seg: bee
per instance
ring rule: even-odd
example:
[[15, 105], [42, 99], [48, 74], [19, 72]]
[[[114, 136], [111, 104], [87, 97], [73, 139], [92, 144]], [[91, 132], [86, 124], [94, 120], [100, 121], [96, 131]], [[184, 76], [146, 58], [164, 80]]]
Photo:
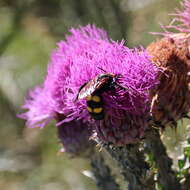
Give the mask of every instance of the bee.
[[[92, 118], [96, 120], [102, 120], [104, 117], [103, 101], [102, 97], [102, 93], [106, 92], [115, 88], [116, 85], [121, 87], [122, 88], [127, 89], [116, 82], [117, 78], [121, 75], [117, 74], [109, 73], [104, 73], [98, 75], [93, 79], [85, 83], [80, 87], [77, 95], [77, 99], [82, 99], [86, 98], [87, 104], [87, 109]], [[101, 69], [101, 70], [105, 71], [102, 69]]]

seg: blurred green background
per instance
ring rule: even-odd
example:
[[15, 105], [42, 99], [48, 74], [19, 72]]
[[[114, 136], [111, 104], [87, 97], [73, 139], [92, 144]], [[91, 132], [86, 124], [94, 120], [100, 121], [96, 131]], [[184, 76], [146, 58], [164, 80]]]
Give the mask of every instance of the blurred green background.
[[[147, 32], [156, 31], [161, 31], [159, 23], [167, 24], [171, 21], [171, 17], [167, 14], [174, 12], [174, 8], [179, 7], [179, 0], [13, 0], [0, 0], [0, 119], [0, 189], [9, 190], [93, 190], [97, 189], [93, 180], [83, 175], [81, 171], [90, 169], [88, 161], [80, 159], [72, 159], [67, 155], [59, 153], [60, 147], [56, 134], [56, 129], [52, 124], [43, 129], [27, 129], [24, 122], [15, 115], [22, 112], [21, 107], [28, 89], [42, 83], [46, 73], [47, 65], [51, 51], [56, 47], [56, 42], [63, 39], [69, 28], [92, 23], [107, 30], [111, 38], [115, 40], [125, 39], [128, 46], [132, 47], [141, 45], [146, 46], [158, 37], [151, 35]], [[169, 128], [167, 138], [163, 137], [169, 148], [172, 157], [177, 157], [181, 151], [180, 147], [176, 148], [187, 133], [183, 133], [188, 123], [182, 124], [176, 133]]]

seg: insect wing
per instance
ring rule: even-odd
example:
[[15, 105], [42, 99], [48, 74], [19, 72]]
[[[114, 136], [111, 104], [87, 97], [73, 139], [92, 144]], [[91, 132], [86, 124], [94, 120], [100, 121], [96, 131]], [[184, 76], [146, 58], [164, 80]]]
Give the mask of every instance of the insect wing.
[[90, 80], [87, 84], [83, 86], [79, 92], [77, 99], [83, 99], [90, 95], [91, 95], [95, 92], [97, 84], [95, 83], [97, 83], [95, 79], [94, 80]]
[[87, 83], [85, 83], [80, 87], [79, 92], [77, 98], [78, 99], [83, 99], [88, 96], [93, 94], [94, 93], [99, 90], [103, 90], [107, 84], [109, 86], [110, 77], [112, 79], [114, 77], [113, 74], [108, 73], [106, 74], [101, 74], [95, 77], [95, 78], [91, 80]]

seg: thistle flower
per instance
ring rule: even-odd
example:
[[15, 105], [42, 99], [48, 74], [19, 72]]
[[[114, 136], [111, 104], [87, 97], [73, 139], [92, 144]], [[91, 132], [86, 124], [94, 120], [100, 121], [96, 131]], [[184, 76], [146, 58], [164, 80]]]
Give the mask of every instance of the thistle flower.
[[[164, 31], [165, 32], [161, 32], [155, 33], [155, 32], [152, 34], [158, 34], [162, 35], [166, 37], [172, 38], [176, 38], [181, 40], [185, 40], [185, 39], [189, 38], [190, 28], [190, 1], [188, 0], [184, 0], [181, 2], [182, 8], [182, 10], [178, 9], [176, 9], [176, 12], [170, 15], [174, 16], [173, 20], [172, 21], [169, 25], [161, 25], [161, 27]], [[180, 35], [178, 34], [181, 33]]]
[[181, 3], [181, 4], [183, 8], [182, 10], [178, 9], [177, 8], [176, 13], [172, 14], [172, 15], [176, 17], [174, 18], [172, 23], [169, 25], [165, 27], [168, 28], [173, 28], [180, 32], [185, 33], [190, 33], [190, 1], [188, 0], [183, 0]]
[[32, 90], [31, 89], [25, 99], [25, 103], [22, 107], [23, 109], [27, 109], [28, 111], [24, 113], [17, 115], [21, 118], [26, 120], [26, 125], [31, 128], [36, 127], [42, 127], [42, 128], [52, 120], [53, 120], [56, 114], [53, 110], [52, 103], [53, 103], [47, 91], [46, 92], [42, 86], [38, 86]]
[[[73, 123], [78, 122], [85, 126], [92, 126], [95, 131], [94, 136], [103, 142], [110, 143], [117, 145], [123, 145], [136, 142], [143, 136], [144, 132], [148, 125], [148, 118], [150, 106], [149, 97], [149, 91], [154, 88], [158, 83], [156, 78], [159, 69], [151, 63], [150, 58], [146, 51], [142, 48], [132, 50], [124, 46], [124, 41], [116, 42], [109, 39], [105, 31], [97, 28], [93, 25], [70, 30], [71, 34], [67, 36], [65, 40], [58, 43], [58, 47], [52, 54], [50, 63], [48, 67], [48, 73], [40, 93], [35, 94], [35, 90], [32, 92], [29, 99], [27, 99], [24, 107], [29, 110], [23, 115], [30, 127], [44, 126], [50, 120], [61, 114], [61, 119], [57, 120], [57, 125], [64, 127], [69, 122]], [[119, 76], [116, 80], [117, 85], [111, 90], [103, 92], [102, 96], [105, 115], [104, 119], [100, 121], [96, 121], [91, 118], [87, 109], [86, 100], [76, 100], [80, 87], [87, 82], [94, 79], [98, 75], [104, 73], [103, 69], [107, 73], [112, 73]], [[119, 85], [126, 87], [121, 89]]]

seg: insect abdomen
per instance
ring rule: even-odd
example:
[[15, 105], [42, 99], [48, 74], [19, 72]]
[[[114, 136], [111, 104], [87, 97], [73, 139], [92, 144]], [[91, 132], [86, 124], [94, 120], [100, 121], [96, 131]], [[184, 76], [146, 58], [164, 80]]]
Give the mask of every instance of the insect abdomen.
[[101, 96], [96, 94], [97, 95], [90, 95], [86, 97], [87, 103], [87, 108], [89, 113], [92, 117], [93, 119], [98, 120], [102, 120], [104, 118], [103, 105], [102, 97]]

